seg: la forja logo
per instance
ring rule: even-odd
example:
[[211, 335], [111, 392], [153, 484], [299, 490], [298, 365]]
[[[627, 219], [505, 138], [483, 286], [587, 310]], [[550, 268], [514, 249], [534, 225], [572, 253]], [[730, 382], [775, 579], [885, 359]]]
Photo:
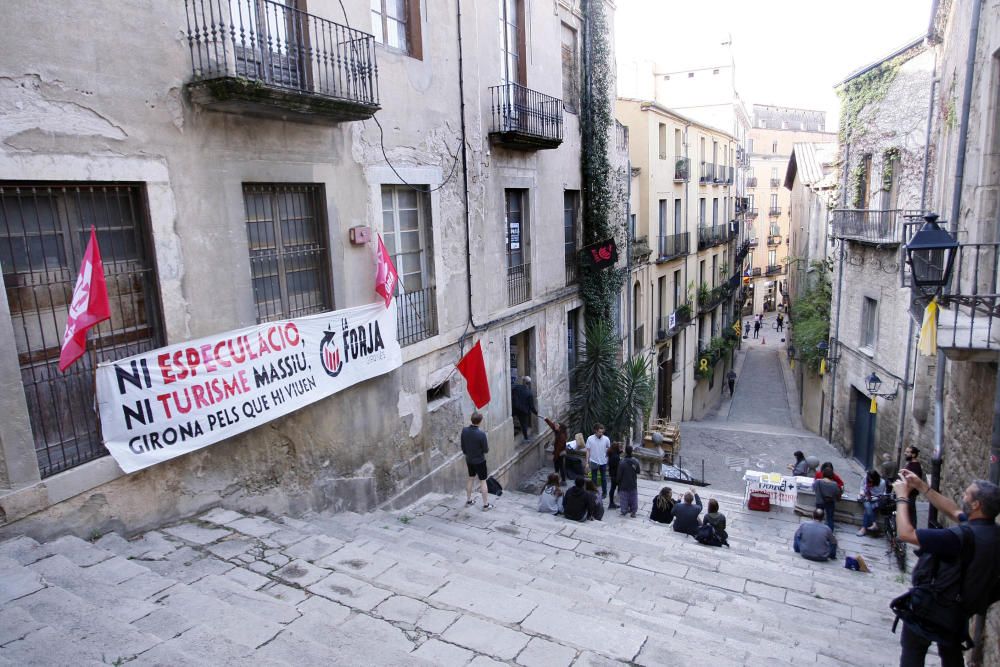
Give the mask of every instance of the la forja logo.
[[337, 377], [343, 368], [343, 361], [340, 348], [336, 343], [336, 332], [329, 329], [325, 332], [320, 344], [320, 355], [323, 368], [326, 373], [332, 377]]

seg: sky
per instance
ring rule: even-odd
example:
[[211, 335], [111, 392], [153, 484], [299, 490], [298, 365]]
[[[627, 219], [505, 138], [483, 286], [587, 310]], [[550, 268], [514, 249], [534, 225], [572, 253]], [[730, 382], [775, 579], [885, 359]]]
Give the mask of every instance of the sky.
[[[678, 70], [728, 62], [731, 56], [735, 62], [736, 88], [750, 113], [752, 104], [769, 104], [827, 111], [827, 129], [836, 131], [840, 105], [832, 88], [850, 73], [881, 58], [926, 33], [930, 17], [931, 0], [618, 0], [615, 17], [617, 61], [652, 59]], [[731, 46], [721, 45], [731, 40]]]

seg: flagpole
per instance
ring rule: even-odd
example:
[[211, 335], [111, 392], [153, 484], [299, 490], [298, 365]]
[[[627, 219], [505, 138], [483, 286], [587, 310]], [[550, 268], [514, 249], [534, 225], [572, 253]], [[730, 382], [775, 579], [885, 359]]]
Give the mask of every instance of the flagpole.
[[88, 348], [90, 355], [92, 367], [91, 377], [92, 383], [92, 390], [94, 398], [94, 412], [98, 441], [103, 444], [103, 439], [99, 407], [97, 397], [97, 369], [98, 365], [97, 352], [97, 345], [95, 340], [92, 346], [88, 340]]

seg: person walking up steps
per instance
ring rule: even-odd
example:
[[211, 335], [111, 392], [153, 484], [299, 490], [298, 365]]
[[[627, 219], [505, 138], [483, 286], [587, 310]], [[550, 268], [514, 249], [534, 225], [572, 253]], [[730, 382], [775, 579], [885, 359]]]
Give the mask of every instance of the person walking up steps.
[[641, 468], [639, 463], [633, 456], [633, 445], [625, 445], [625, 456], [621, 461], [618, 468], [617, 478], [622, 516], [629, 514], [632, 518], [636, 517], [638, 506], [638, 492], [637, 481]]
[[776, 330], [782, 333], [784, 324], [784, 316], [779, 313], [777, 317], [776, 324]]
[[478, 427], [484, 418], [478, 411], [471, 414], [470, 425], [463, 428], [460, 440], [461, 448], [466, 460], [468, 475], [466, 487], [467, 493], [466, 506], [474, 505], [473, 492], [474, 480], [478, 477], [483, 504], [482, 511], [493, 509], [493, 505], [489, 503], [488, 498], [486, 455], [489, 451], [487, 435]]

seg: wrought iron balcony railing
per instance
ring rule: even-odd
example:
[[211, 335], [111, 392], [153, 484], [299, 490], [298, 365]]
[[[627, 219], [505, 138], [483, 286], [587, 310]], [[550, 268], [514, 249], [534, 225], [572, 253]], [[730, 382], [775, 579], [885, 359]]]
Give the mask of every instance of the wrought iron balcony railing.
[[711, 167], [712, 183], [717, 184], [721, 183], [724, 179], [723, 171], [723, 167], [714, 163], [711, 163]]
[[713, 181], [713, 173], [710, 169], [710, 164], [704, 161], [700, 162], [700, 173], [699, 182], [704, 184]]
[[783, 265], [777, 264], [779, 265], [768, 265], [766, 269], [766, 275], [770, 276], [775, 275], [782, 273], [784, 269]]
[[769, 236], [767, 240], [767, 246], [771, 247], [775, 247], [780, 245], [783, 239], [779, 236]]
[[656, 261], [661, 262], [685, 255], [690, 252], [690, 234], [686, 232], [677, 234], [660, 236], [658, 238], [658, 253]]
[[494, 142], [509, 148], [520, 150], [556, 149], [563, 142], [563, 105], [561, 100], [530, 89], [515, 83], [490, 87], [492, 124], [490, 135]]
[[903, 242], [903, 224], [905, 219], [918, 219], [922, 214], [918, 211], [907, 211], [895, 209], [880, 210], [866, 209], [837, 209], [832, 212], [831, 221], [831, 237], [872, 245], [898, 245]]
[[776, 217], [780, 216], [781, 212], [781, 207], [773, 207], [769, 208], [769, 216], [772, 217]]
[[[995, 361], [1000, 350], [1000, 242], [984, 243], [961, 243], [958, 248], [950, 283], [937, 297], [940, 305], [937, 327], [937, 344], [950, 359], [966, 361]], [[930, 295], [918, 294], [912, 304], [912, 314], [919, 322]], [[906, 224], [905, 240], [921, 226]], [[904, 275], [904, 284], [912, 286], [908, 271]]]
[[753, 277], [757, 277], [761, 276], [762, 273], [761, 268], [757, 267], [751, 269], [751, 274], [749, 274]]
[[432, 286], [419, 291], [405, 292], [397, 298], [397, 334], [400, 345], [406, 346], [438, 334], [438, 326], [436, 304], [436, 289]]
[[699, 293], [698, 298], [698, 312], [701, 313], [709, 312], [721, 304], [731, 293], [731, 289], [727, 283], [716, 287], [710, 290], [706, 293]]
[[272, 0], [185, 0], [187, 24], [186, 33], [192, 64], [192, 79], [186, 86], [193, 102], [207, 108], [252, 115], [287, 118], [316, 123], [361, 120], [372, 117], [379, 108], [377, 70], [373, 36]]
[[747, 187], [754, 188], [758, 187], [757, 186], [758, 181], [757, 177], [749, 177], [747, 180]]
[[529, 300], [531, 296], [531, 280], [530, 263], [524, 263], [524, 264], [508, 267], [508, 305], [512, 306], [520, 304]]
[[[675, 310], [673, 314], [662, 317], [658, 319], [657, 342], [663, 342], [675, 336], [686, 326], [691, 322], [691, 308], [690, 304], [682, 304]], [[672, 320], [673, 326], [670, 325]]]
[[753, 248], [757, 247], [759, 243], [759, 239], [757, 238], [749, 238], [748, 241], [750, 247]]
[[673, 178], [675, 182], [683, 182], [688, 180], [690, 176], [690, 162], [689, 158], [677, 158], [675, 161], [674, 177]]
[[770, 187], [773, 188], [777, 188], [781, 186], [781, 180], [776, 178], [772, 178], [771, 180], [770, 178]]
[[698, 249], [702, 250], [728, 242], [732, 234], [732, 229], [729, 224], [724, 224], [720, 225], [698, 227]]
[[756, 219], [758, 216], [758, 208], [752, 207], [747, 209], [746, 214], [747, 219]]

